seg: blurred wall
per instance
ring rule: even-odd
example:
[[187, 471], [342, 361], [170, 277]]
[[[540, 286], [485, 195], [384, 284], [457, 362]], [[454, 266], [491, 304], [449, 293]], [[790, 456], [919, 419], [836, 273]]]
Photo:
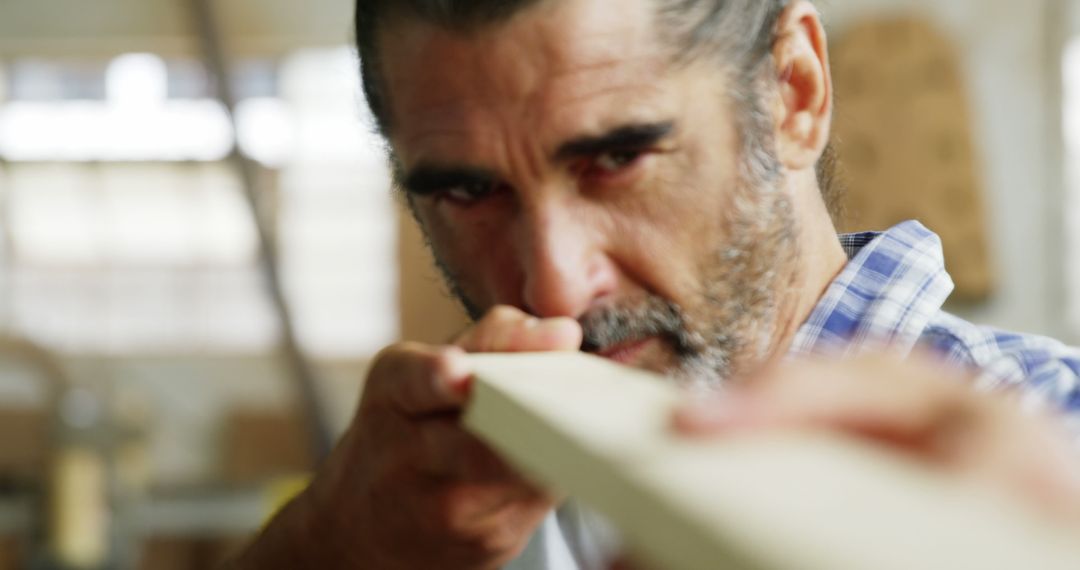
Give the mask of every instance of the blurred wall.
[[466, 327], [468, 319], [457, 303], [453, 301], [433, 263], [432, 258], [419, 227], [403, 205], [399, 210], [399, 239], [398, 248], [400, 292], [399, 299], [401, 333], [402, 339], [428, 343], [445, 343]]
[[1067, 27], [1067, 31], [1070, 36], [1076, 36], [1080, 35], [1080, 3], [1074, 2], [1066, 2], [1065, 11], [1065, 20]]
[[[132, 403], [145, 412], [147, 474], [154, 485], [169, 487], [221, 480], [226, 462], [225, 435], [230, 418], [237, 414], [292, 414], [295, 400], [286, 372], [277, 358], [261, 355], [144, 355], [123, 357], [75, 356], [64, 358], [62, 364], [72, 385], [106, 396], [122, 395], [121, 402]], [[355, 360], [321, 361], [315, 365], [320, 399], [336, 434], [345, 430], [355, 410], [367, 362]], [[267, 441], [261, 441], [269, 449], [273, 448]]]
[[1064, 317], [1065, 296], [1063, 264], [1065, 260], [1061, 126], [1061, 52], [1066, 34], [1064, 14], [1068, 0], [818, 0], [831, 34], [842, 33], [845, 27], [863, 18], [913, 13], [926, 15], [954, 40], [961, 54], [973, 108], [976, 143], [980, 151], [1000, 290], [987, 305], [956, 309], [964, 316], [981, 323], [1060, 336], [1069, 336]]

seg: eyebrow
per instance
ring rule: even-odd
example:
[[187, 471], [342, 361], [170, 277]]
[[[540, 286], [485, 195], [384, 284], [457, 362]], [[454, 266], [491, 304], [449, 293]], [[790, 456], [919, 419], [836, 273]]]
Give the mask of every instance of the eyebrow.
[[574, 139], [561, 145], [555, 153], [556, 160], [562, 161], [598, 155], [608, 152], [646, 147], [653, 145], [670, 136], [676, 130], [674, 121], [663, 122], [623, 125], [597, 136], [586, 136]]
[[[647, 147], [655, 144], [670, 136], [675, 130], [674, 120], [652, 123], [630, 124], [617, 127], [601, 135], [579, 137], [562, 144], [555, 153], [555, 160], [563, 161], [592, 156], [615, 151]], [[486, 169], [463, 166], [445, 166], [433, 164], [420, 164], [402, 176], [400, 186], [408, 193], [419, 196], [429, 196], [445, 189], [478, 184], [494, 184], [499, 182], [500, 178], [495, 172]]]
[[497, 183], [500, 178], [492, 172], [481, 168], [463, 167], [448, 167], [426, 164], [420, 164], [405, 175], [401, 183], [402, 188], [409, 193], [420, 196], [428, 196], [447, 189], [476, 184], [490, 184]]

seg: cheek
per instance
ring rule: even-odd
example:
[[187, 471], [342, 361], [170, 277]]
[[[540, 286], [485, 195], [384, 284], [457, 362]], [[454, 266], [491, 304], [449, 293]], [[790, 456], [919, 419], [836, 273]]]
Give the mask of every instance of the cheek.
[[660, 168], [641, 189], [619, 201], [617, 205], [619, 234], [625, 237], [624, 255], [630, 258], [641, 258], [638, 264], [646, 266], [672, 289], [682, 291], [699, 286], [697, 282], [703, 260], [726, 240], [722, 221], [725, 190], [723, 184], [706, 185], [707, 174], [696, 164], [692, 164], [687, 156], [674, 157]]
[[509, 224], [488, 217], [448, 215], [437, 206], [431, 206], [418, 210], [418, 217], [430, 241], [434, 254], [473, 302], [483, 305], [490, 305], [503, 297], [500, 293], [509, 289], [517, 272]]
[[663, 208], [645, 215], [621, 218], [617, 223], [617, 239], [611, 253], [628, 280], [634, 283], [635, 287], [683, 305], [688, 301], [687, 296], [698, 288], [695, 259], [696, 255], [691, 249], [693, 241], [685, 239], [687, 235], [677, 223], [678, 218], [669, 216], [670, 209]]

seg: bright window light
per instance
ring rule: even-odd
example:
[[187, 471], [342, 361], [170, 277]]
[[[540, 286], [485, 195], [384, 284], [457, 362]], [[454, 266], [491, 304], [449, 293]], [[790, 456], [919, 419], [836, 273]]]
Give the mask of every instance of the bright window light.
[[244, 153], [265, 166], [272, 167], [282, 167], [296, 151], [294, 118], [289, 108], [284, 101], [274, 98], [253, 98], [244, 100], [238, 105], [236, 118], [237, 122], [237, 136], [239, 144]]
[[0, 108], [0, 156], [14, 162], [94, 162], [185, 161], [212, 162], [225, 158], [233, 146], [233, 132], [226, 109], [218, 102], [210, 99], [168, 100], [168, 67], [160, 57], [149, 54], [126, 54], [112, 60], [105, 71], [106, 97], [104, 101], [78, 100], [14, 101]]
[[131, 111], [138, 109], [152, 109], [160, 106], [165, 102], [168, 92], [168, 75], [165, 62], [159, 57], [151, 54], [126, 54], [113, 59], [106, 72], [106, 95], [110, 104]]
[[309, 163], [334, 162], [351, 162], [374, 159], [366, 165], [375, 171], [382, 168], [382, 141], [375, 135], [371, 119], [363, 100], [354, 57], [351, 50], [346, 48], [300, 50], [284, 61], [281, 78], [283, 96], [294, 108], [300, 119], [296, 128], [297, 160]]
[[20, 165], [9, 173], [12, 247], [18, 261], [36, 266], [121, 267], [230, 267], [251, 265], [255, 260], [256, 235], [236, 178], [226, 165], [179, 166], [119, 165], [105, 168], [82, 165]]
[[84, 101], [37, 102], [12, 102], [0, 109], [0, 155], [13, 162], [81, 162], [190, 161], [209, 162], [221, 160], [228, 155], [232, 146], [232, 129], [225, 109], [213, 100], [194, 100], [190, 101], [170, 101], [152, 112], [100, 102]]
[[[349, 48], [302, 51], [233, 78], [241, 84], [235, 136], [226, 108], [206, 95], [198, 64], [180, 64], [147, 54], [127, 54], [98, 67], [87, 88], [72, 89], [63, 64], [39, 61], [41, 70], [59, 69], [61, 80], [36, 82], [25, 72], [28, 95], [0, 102], [0, 156], [6, 160], [3, 183], [11, 257], [5, 281], [8, 308], [0, 307], [12, 331], [64, 350], [112, 354], [177, 350], [264, 351], [273, 346], [279, 333], [257, 260], [257, 236], [235, 166], [225, 160], [235, 141], [244, 153], [273, 170], [262, 174], [286, 289], [303, 349], [316, 358], [346, 358], [370, 355], [398, 337], [396, 213], [384, 152], [366, 113]], [[10, 86], [15, 94], [21, 77], [12, 72]]]

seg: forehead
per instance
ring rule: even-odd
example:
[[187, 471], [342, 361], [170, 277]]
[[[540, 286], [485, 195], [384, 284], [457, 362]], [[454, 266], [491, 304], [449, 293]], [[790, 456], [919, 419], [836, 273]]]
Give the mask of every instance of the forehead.
[[443, 138], [447, 145], [462, 146], [462, 138], [485, 140], [509, 121], [538, 135], [597, 130], [628, 119], [627, 115], [656, 113], [663, 91], [658, 80], [667, 70], [669, 60], [655, 30], [655, 15], [651, 0], [549, 0], [528, 8], [510, 20], [465, 35], [413, 20], [393, 20], [381, 35], [384, 76], [394, 131], [394, 145], [408, 149]]

